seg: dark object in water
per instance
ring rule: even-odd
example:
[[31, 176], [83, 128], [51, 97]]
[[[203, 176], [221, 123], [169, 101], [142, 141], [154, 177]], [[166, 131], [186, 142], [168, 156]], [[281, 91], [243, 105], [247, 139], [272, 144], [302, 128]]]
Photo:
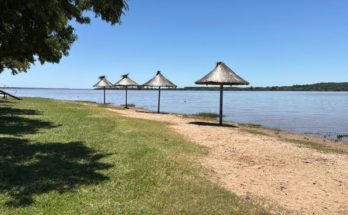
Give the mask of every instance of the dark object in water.
[[337, 140], [342, 140], [348, 138], [348, 134], [341, 134], [337, 135]]

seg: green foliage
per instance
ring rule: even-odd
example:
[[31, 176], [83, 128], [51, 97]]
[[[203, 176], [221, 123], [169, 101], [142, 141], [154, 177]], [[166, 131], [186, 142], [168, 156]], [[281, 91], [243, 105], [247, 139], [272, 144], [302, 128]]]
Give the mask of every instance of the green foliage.
[[206, 148], [190, 143], [171, 130], [163, 123], [123, 117], [100, 106], [89, 103], [58, 101], [46, 99], [26, 98], [20, 102], [0, 100], [0, 214], [268, 214], [265, 209], [241, 198], [217, 186], [204, 176], [208, 173], [196, 162], [209, 151]]
[[342, 140], [348, 138], [348, 134], [341, 134], [337, 135], [337, 140]]
[[219, 115], [215, 113], [204, 112], [200, 112], [202, 113], [194, 114], [194, 116], [205, 119], [216, 119]]
[[263, 127], [259, 124], [249, 123], [238, 123], [249, 128], [261, 128]]
[[285, 138], [284, 140], [288, 141], [288, 142], [304, 146], [305, 147], [314, 149], [321, 152], [328, 153], [346, 154], [348, 154], [347, 150], [336, 148], [331, 147], [327, 145], [321, 144], [314, 142], [306, 140], [300, 140]]
[[0, 0], [0, 73], [6, 68], [11, 70], [13, 74], [25, 71], [37, 60], [42, 64], [46, 62], [58, 63], [63, 56], [67, 55], [72, 43], [78, 38], [74, 33], [74, 29], [71, 24], [71, 20], [81, 24], [85, 24], [90, 22], [90, 18], [86, 16], [84, 12], [91, 11], [97, 16], [110, 23], [115, 24], [120, 22], [120, 17], [127, 8], [126, 0], [32, 0], [28, 1], [16, 0]]

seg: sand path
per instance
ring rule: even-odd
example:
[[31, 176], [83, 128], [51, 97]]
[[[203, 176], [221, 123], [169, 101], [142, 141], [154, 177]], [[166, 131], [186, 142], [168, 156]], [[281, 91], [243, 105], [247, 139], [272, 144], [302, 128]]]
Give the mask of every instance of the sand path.
[[313, 149], [305, 148], [279, 139], [279, 138], [250, 133], [238, 128], [197, 125], [191, 123], [197, 120], [170, 114], [159, 114], [139, 112], [131, 109], [124, 110], [108, 109], [129, 117], [169, 122], [170, 127], [191, 141], [198, 144], [211, 148], [210, 154], [202, 159], [203, 165], [212, 172], [210, 179], [223, 187], [243, 197], [260, 198], [265, 199], [269, 202], [275, 203], [281, 207], [287, 209], [292, 214], [348, 214], [348, 155], [343, 155], [319, 152]]

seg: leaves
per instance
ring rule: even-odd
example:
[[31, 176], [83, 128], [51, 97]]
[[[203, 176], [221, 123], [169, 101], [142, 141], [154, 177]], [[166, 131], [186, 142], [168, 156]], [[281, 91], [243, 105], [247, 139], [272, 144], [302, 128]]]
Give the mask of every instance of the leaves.
[[71, 25], [71, 20], [75, 21], [81, 24], [89, 24], [90, 18], [82, 14], [87, 11], [93, 11], [95, 15], [112, 24], [120, 23], [120, 17], [128, 8], [126, 0], [35, 0], [28, 1], [14, 0], [2, 0], [0, 3], [0, 73], [5, 69], [10, 69], [13, 75], [22, 72], [26, 72], [35, 61], [37, 59], [42, 65], [46, 62], [54, 63], [58, 63], [62, 57], [68, 55], [70, 47], [77, 37], [74, 33], [74, 29]]

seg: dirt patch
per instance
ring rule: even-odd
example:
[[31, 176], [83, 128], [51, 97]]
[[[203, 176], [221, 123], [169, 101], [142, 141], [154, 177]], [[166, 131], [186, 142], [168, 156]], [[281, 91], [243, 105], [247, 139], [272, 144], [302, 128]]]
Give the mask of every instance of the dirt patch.
[[[173, 114], [160, 114], [139, 112], [134, 109], [123, 110], [107, 109], [129, 117], [168, 122], [170, 127], [188, 139], [198, 144], [211, 148], [209, 155], [203, 158], [202, 163], [211, 173], [211, 179], [228, 190], [246, 198], [255, 196], [273, 202], [295, 214], [348, 214], [348, 154], [326, 153], [314, 149], [291, 143], [287, 140], [269, 134], [265, 135], [261, 133], [251, 133], [240, 127], [232, 126], [220, 127], [197, 123], [201, 121]], [[304, 136], [292, 134], [299, 138]]]

